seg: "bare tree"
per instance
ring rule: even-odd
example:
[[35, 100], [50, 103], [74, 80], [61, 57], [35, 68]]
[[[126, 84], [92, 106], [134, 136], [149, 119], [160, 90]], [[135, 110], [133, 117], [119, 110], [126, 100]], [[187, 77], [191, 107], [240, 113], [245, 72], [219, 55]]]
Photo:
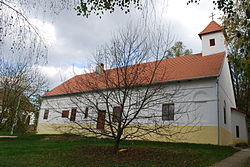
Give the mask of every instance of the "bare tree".
[[[62, 111], [63, 106], [67, 105], [76, 107], [71, 113], [69, 120], [74, 122], [71, 127], [72, 132], [77, 132], [79, 129], [83, 135], [105, 136], [115, 140], [114, 152], [117, 152], [121, 141], [127, 139], [142, 139], [151, 136], [173, 140], [173, 136], [177, 136], [194, 130], [195, 129], [184, 129], [185, 125], [179, 127], [175, 126], [175, 130], [172, 129], [175, 123], [192, 112], [187, 106], [191, 104], [182, 104], [177, 107], [172, 101], [180, 98], [184, 98], [185, 92], [180, 91], [179, 86], [169, 87], [160, 81], [169, 79], [162, 62], [172, 41], [170, 35], [167, 31], [163, 31], [159, 28], [153, 29], [139, 27], [135, 28], [131, 25], [116, 34], [110, 44], [105, 45], [98, 50], [95, 56], [97, 65], [96, 69], [92, 72], [78, 76], [62, 84], [61, 88], [65, 95], [54, 99], [44, 97], [44, 103], [50, 104], [51, 108], [55, 111], [59, 112], [63, 117], [68, 118], [69, 110]], [[197, 117], [193, 116], [188, 123], [197, 121]], [[56, 129], [58, 130], [65, 128], [61, 126]], [[69, 97], [69, 101], [63, 99]]]
[[[3, 57], [0, 57], [0, 103], [1, 107], [0, 114], [0, 124], [2, 129], [9, 130], [12, 134], [15, 128], [22, 128], [19, 126], [24, 126], [28, 120], [28, 116], [32, 113], [39, 112], [36, 109], [36, 104], [33, 104], [35, 100], [42, 91], [47, 88], [47, 83], [46, 79], [40, 72], [39, 67], [30, 62], [29, 61], [28, 57], [16, 57], [15, 55], [14, 59], [3, 59]], [[15, 126], [19, 123], [18, 127]]]

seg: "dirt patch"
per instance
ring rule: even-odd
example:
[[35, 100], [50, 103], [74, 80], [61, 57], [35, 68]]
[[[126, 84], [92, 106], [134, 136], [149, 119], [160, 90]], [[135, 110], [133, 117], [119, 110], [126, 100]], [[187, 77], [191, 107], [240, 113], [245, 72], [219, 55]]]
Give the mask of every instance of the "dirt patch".
[[114, 162], [120, 162], [139, 161], [146, 161], [144, 160], [153, 161], [157, 161], [161, 159], [164, 154], [166, 155], [167, 152], [177, 155], [182, 153], [181, 152], [169, 150], [168, 152], [166, 149], [156, 148], [135, 147], [130, 147], [126, 148], [125, 147], [126, 151], [116, 153], [115, 155], [111, 146], [82, 146], [77, 149], [78, 150], [82, 150], [83, 153], [87, 153], [93, 155], [95, 160], [108, 159]]
[[82, 140], [82, 137], [76, 136], [48, 136], [41, 139], [42, 140], [70, 140], [74, 141], [78, 140]]

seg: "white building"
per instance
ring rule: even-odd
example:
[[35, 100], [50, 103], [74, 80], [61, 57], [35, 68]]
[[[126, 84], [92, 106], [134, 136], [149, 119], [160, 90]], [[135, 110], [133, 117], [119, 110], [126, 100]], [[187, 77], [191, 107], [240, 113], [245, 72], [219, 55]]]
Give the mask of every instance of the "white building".
[[[196, 128], [197, 130], [193, 131], [178, 139], [180, 142], [205, 143], [223, 145], [230, 145], [242, 142], [248, 142], [247, 128], [246, 123], [246, 114], [236, 108], [234, 93], [227, 59], [225, 50], [224, 37], [220, 27], [216, 22], [212, 21], [199, 35], [202, 42], [202, 54], [189, 55], [163, 60], [158, 70], [159, 74], [164, 72], [168, 75], [161, 77], [156, 76], [155, 84], [160, 84], [165, 86], [164, 90], [169, 93], [177, 88], [186, 96], [177, 96], [173, 95], [172, 99], [167, 101], [163, 101], [154, 105], [149, 112], [144, 112], [143, 115], [151, 114], [160, 116], [157, 121], [162, 124], [172, 123], [174, 127], [182, 127], [186, 125], [184, 129]], [[80, 124], [85, 124], [88, 120], [88, 113], [91, 113], [91, 109], [89, 109], [85, 102], [79, 103], [73, 101], [72, 97], [85, 93], [92, 94], [90, 89], [83, 88], [77, 89], [73, 86], [77, 85], [77, 81], [83, 79], [92, 74], [82, 74], [74, 77], [48, 92], [43, 97], [43, 101], [40, 112], [37, 130], [39, 134], [54, 133], [61, 133], [69, 131], [77, 133], [75, 129], [65, 128], [73, 125], [75, 121]], [[196, 111], [191, 114], [181, 115], [183, 110], [189, 110]], [[152, 121], [145, 119], [138, 119], [146, 125], [150, 125]], [[95, 116], [98, 120], [106, 115], [98, 112]], [[152, 136], [147, 139], [158, 140], [166, 140], [158, 136], [152, 137]], [[104, 123], [101, 125], [97, 123], [96, 128], [100, 129], [104, 129]], [[120, 109], [114, 107], [113, 113]], [[77, 112], [84, 109], [84, 114]], [[66, 91], [65, 87], [69, 88], [70, 91]], [[151, 66], [148, 62], [145, 66]], [[108, 110], [104, 106], [102, 110]], [[99, 76], [96, 76], [96, 83]]]

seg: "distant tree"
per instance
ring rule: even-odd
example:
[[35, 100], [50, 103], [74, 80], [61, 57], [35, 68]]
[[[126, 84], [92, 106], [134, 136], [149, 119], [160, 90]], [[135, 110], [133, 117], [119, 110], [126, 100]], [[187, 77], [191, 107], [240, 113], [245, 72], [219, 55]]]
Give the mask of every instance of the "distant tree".
[[186, 46], [182, 43], [184, 42], [179, 41], [177, 42], [168, 50], [167, 50], [166, 54], [167, 58], [177, 57], [187, 55], [192, 54], [192, 49], [186, 49]]
[[28, 61], [30, 60], [26, 58], [19, 58], [15, 57], [16, 60], [3, 59], [3, 57], [0, 57], [0, 111], [1, 109], [0, 116], [0, 128], [11, 132], [11, 134], [15, 131], [13, 130], [25, 131], [25, 126], [28, 122], [28, 116], [36, 113], [37, 111], [37, 105], [33, 102], [39, 97], [39, 93], [44, 90], [47, 86], [47, 82], [45, 77], [40, 72], [38, 67]]
[[39, 71], [39, 65], [44, 65], [47, 61], [47, 44], [37, 28], [33, 23], [33, 19], [45, 13], [50, 10], [54, 12], [58, 11], [60, 6], [66, 5], [62, 2], [56, 6], [57, 1], [52, 3], [44, 1], [20, 0], [1, 0], [0, 3], [0, 74], [1, 103], [2, 101], [1, 107], [0, 120], [1, 128], [11, 131], [12, 134], [14, 130], [20, 129], [27, 118], [22, 116], [27, 116], [29, 111], [35, 112], [37, 108], [35, 100], [39, 95], [38, 95], [45, 85], [46, 79]]

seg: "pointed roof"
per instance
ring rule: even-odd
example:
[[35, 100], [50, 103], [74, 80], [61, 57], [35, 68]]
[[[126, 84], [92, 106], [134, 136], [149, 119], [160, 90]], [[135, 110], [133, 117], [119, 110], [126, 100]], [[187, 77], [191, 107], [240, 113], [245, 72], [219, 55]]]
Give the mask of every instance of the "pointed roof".
[[205, 29], [198, 34], [200, 37], [200, 39], [202, 35], [214, 32], [217, 32], [222, 30], [222, 28], [219, 24], [214, 21], [211, 21]]
[[[202, 56], [201, 54], [197, 54], [182, 56], [174, 58], [166, 59], [162, 60], [154, 75], [156, 75], [151, 83], [159, 83], [172, 81], [176, 81], [197, 79], [211, 77], [215, 77], [219, 75], [221, 67], [225, 54], [224, 52], [206, 56]], [[62, 95], [72, 93], [83, 92], [98, 89], [103, 89], [107, 88], [105, 84], [106, 80], [104, 81], [103, 75], [97, 75], [94, 73], [88, 73], [86, 74], [78, 75], [72, 78], [53, 89], [43, 95], [43, 97], [49, 96]], [[146, 84], [149, 82], [144, 78], [150, 77], [150, 70], [155, 65], [155, 61], [141, 64], [129, 66], [127, 68], [131, 73], [140, 66], [142, 70], [138, 76], [134, 84], [137, 85], [142, 84]], [[105, 71], [106, 75], [109, 75], [112, 81], [108, 86], [114, 87], [120, 81], [116, 80], [119, 79], [118, 75], [120, 75], [117, 69], [119, 68], [113, 68]], [[83, 82], [93, 83], [94, 87], [86, 87]], [[120, 67], [121, 68], [125, 67]]]

